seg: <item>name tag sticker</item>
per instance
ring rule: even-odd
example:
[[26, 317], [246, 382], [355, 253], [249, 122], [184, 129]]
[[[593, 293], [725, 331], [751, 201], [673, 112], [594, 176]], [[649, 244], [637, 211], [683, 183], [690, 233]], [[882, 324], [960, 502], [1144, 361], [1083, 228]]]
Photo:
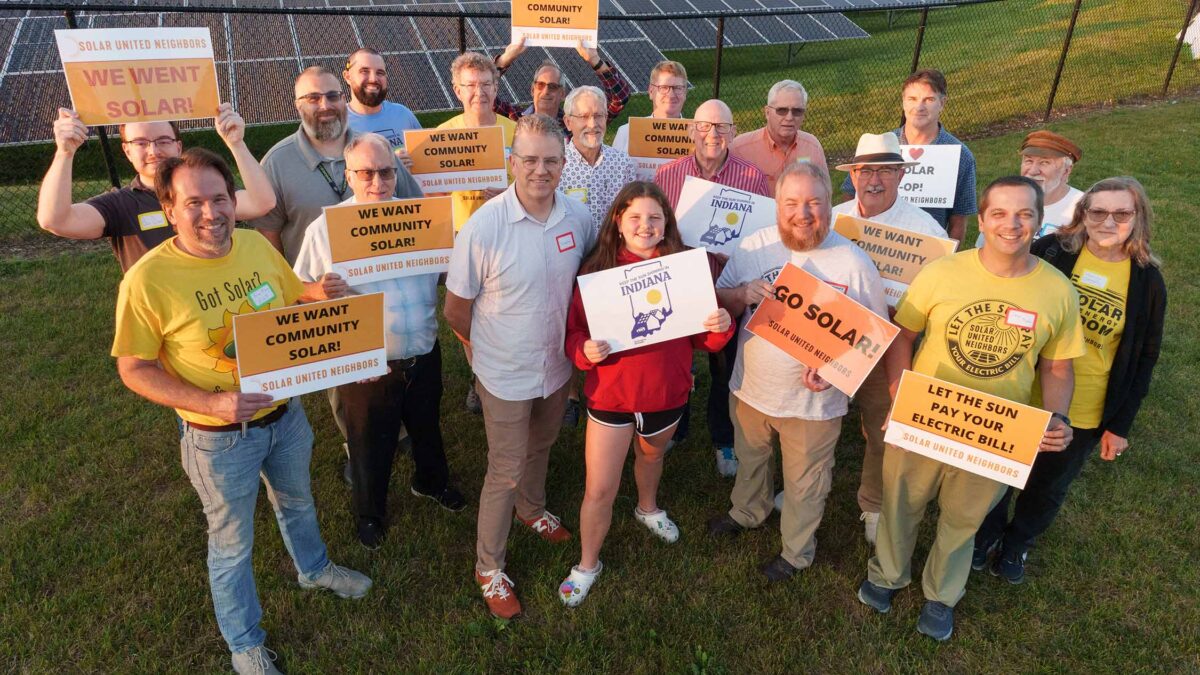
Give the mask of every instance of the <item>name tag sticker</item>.
[[573, 233], [569, 232], [557, 236], [556, 239], [557, 248], [560, 253], [569, 251], [576, 248], [576, 244], [574, 238]]
[[843, 284], [827, 281], [824, 282], [844, 294], [848, 294], [848, 286]]
[[255, 310], [259, 310], [277, 298], [276, 293], [269, 283], [268, 281], [250, 291], [248, 298]]
[[1106, 289], [1108, 282], [1108, 278], [1107, 277], [1091, 271], [1085, 270], [1080, 278], [1081, 283], [1100, 289]]
[[140, 228], [143, 231], [162, 228], [167, 226], [168, 222], [163, 211], [155, 211], [137, 215]]
[[1016, 327], [1028, 330], [1033, 330], [1036, 325], [1037, 313], [1013, 308], [1009, 308], [1006, 314], [1006, 323], [1010, 326]]
[[576, 199], [582, 203], [587, 204], [588, 202], [588, 188], [584, 187], [579, 187], [577, 188], [570, 188], [566, 189], [565, 194], [569, 197]]

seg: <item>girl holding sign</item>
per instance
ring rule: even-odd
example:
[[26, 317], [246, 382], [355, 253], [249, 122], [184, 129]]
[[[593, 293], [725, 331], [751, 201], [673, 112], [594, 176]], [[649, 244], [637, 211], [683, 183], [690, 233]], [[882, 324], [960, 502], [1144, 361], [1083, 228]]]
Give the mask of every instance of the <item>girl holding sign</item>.
[[[580, 511], [581, 559], [559, 587], [560, 598], [568, 607], [580, 605], [603, 567], [598, 554], [611, 523], [613, 506], [628, 448], [636, 432], [634, 474], [639, 497], [634, 517], [668, 544], [678, 540], [679, 530], [655, 501], [667, 445], [681, 416], [693, 381], [690, 370], [694, 348], [716, 353], [732, 338], [735, 328], [726, 309], [718, 308], [704, 323], [707, 332], [611, 354], [609, 343], [591, 339], [580, 289], [577, 284], [567, 318], [566, 353], [586, 375], [584, 388], [589, 418], [586, 433], [586, 489]], [[655, 183], [636, 181], [625, 186], [618, 194], [601, 226], [597, 245], [579, 269], [580, 276], [686, 250], [666, 196]], [[720, 272], [720, 263], [709, 253], [710, 268], [714, 281]]]
[[1032, 251], [1070, 278], [1078, 293], [1087, 352], [1074, 361], [1074, 392], [1068, 415], [1074, 428], [1073, 439], [1063, 452], [1039, 454], [1024, 490], [1018, 496], [1012, 521], [1008, 522], [1008, 505], [1014, 491], [1010, 488], [989, 514], [976, 535], [973, 568], [982, 570], [995, 550], [990, 571], [1016, 585], [1024, 580], [1024, 564], [1028, 548], [1052, 523], [1064, 501], [1069, 487], [1098, 443], [1102, 460], [1113, 461], [1129, 447], [1127, 436], [1147, 390], [1160, 350], [1167, 294], [1158, 260], [1149, 249], [1152, 214], [1143, 186], [1134, 178], [1118, 177], [1096, 182], [1077, 203], [1070, 225], [1033, 243]]

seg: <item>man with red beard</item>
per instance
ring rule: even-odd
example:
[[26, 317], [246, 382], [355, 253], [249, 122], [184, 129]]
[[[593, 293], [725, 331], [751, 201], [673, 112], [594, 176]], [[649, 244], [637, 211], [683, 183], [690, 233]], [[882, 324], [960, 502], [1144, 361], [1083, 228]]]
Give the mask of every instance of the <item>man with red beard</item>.
[[404, 148], [404, 131], [423, 127], [409, 108], [404, 105], [386, 100], [388, 93], [388, 75], [385, 61], [375, 49], [363, 47], [350, 54], [342, 75], [350, 90], [350, 99], [347, 113], [349, 128], [356, 133], [378, 133], [387, 139], [395, 153], [408, 168], [412, 165]]

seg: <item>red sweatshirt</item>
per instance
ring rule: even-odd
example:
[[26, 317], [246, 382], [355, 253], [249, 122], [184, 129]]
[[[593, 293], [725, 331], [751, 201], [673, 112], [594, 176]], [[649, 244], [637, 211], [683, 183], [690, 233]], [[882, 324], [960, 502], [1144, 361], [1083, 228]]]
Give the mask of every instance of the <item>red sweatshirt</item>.
[[[691, 386], [692, 351], [697, 349], [709, 352], [719, 352], [735, 334], [737, 323], [733, 322], [724, 333], [704, 332], [609, 355], [603, 362], [594, 365], [585, 355], [582, 346], [591, 338], [579, 287], [576, 283], [568, 313], [565, 343], [565, 352], [578, 368], [586, 373], [584, 391], [589, 407], [614, 412], [653, 412], [677, 408], [685, 405]], [[623, 265], [643, 260], [623, 248], [618, 255], [618, 264]], [[722, 264], [710, 253], [708, 258], [713, 279], [718, 278]]]

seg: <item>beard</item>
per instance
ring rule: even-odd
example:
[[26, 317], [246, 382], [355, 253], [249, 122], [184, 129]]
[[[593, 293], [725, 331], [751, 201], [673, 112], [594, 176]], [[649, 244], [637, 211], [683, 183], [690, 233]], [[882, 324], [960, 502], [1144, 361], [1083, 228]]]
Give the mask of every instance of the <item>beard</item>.
[[356, 100], [365, 106], [373, 108], [382, 104], [386, 99], [388, 91], [386, 87], [379, 87], [377, 91], [372, 93], [365, 90], [365, 85], [358, 87], [352, 87], [352, 92]]
[[831, 227], [827, 223], [822, 226], [812, 231], [806, 236], [796, 236], [790, 226], [779, 227], [779, 231], [782, 243], [790, 250], [800, 252], [814, 249], [822, 243], [828, 235]]
[[322, 120], [317, 117], [317, 111], [301, 114], [301, 123], [306, 133], [311, 137], [319, 141], [327, 141], [340, 137], [345, 131], [346, 114], [343, 108], [334, 117]]

